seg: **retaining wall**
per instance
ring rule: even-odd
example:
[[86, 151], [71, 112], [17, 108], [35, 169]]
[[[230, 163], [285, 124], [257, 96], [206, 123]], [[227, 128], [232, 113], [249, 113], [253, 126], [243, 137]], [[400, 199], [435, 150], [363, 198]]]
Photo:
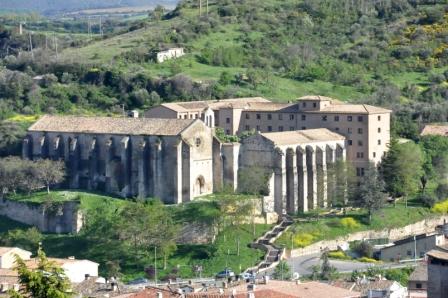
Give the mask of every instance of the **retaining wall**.
[[303, 248], [289, 251], [288, 257], [297, 257], [311, 254], [320, 253], [323, 249], [328, 248], [331, 250], [335, 250], [345, 245], [349, 242], [367, 239], [387, 238], [393, 241], [403, 239], [413, 235], [428, 233], [433, 232], [438, 225], [442, 225], [444, 221], [448, 221], [448, 216], [441, 216], [436, 218], [428, 219], [404, 227], [398, 228], [386, 229], [378, 231], [371, 230], [353, 233], [333, 240], [326, 240], [320, 241]]
[[49, 204], [43, 204], [28, 202], [23, 202], [5, 199], [0, 198], [0, 215], [5, 216], [15, 221], [32, 226], [34, 226], [42, 232], [51, 233], [76, 233], [80, 231], [83, 223], [83, 217], [79, 207], [80, 207], [80, 201], [74, 201], [60, 202]]

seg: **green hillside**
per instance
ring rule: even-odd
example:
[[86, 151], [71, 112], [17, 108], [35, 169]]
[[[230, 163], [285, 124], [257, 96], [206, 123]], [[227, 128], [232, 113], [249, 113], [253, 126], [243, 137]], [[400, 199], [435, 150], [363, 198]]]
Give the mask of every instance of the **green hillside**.
[[[200, 17], [198, 1], [184, 0], [173, 11], [155, 10], [146, 19], [103, 21], [107, 32], [106, 36], [62, 43], [57, 52], [52, 43], [47, 47], [45, 36], [34, 42], [36, 47], [31, 54], [27, 47], [28, 39], [0, 27], [0, 49], [12, 48], [17, 40], [21, 40], [21, 46], [14, 57], [0, 50], [4, 68], [0, 70], [0, 120], [18, 114], [38, 114], [52, 112], [79, 114], [93, 113], [109, 114], [121, 112], [123, 104], [126, 109], [147, 109], [162, 102], [254, 96], [263, 96], [276, 101], [290, 101], [307, 94], [317, 94], [335, 97], [347, 101], [358, 101], [391, 108], [395, 111], [394, 133], [407, 138], [415, 137], [419, 124], [427, 122], [445, 122], [448, 118], [448, 5], [446, 0], [355, 0], [263, 0], [210, 0], [208, 14], [204, 3]], [[179, 46], [186, 48], [187, 55], [177, 60], [158, 64], [154, 63], [153, 54], [164, 47]], [[71, 32], [84, 32], [86, 23], [75, 21], [59, 20], [57, 28], [70, 28]], [[45, 75], [37, 89], [32, 83], [32, 76]], [[51, 21], [39, 28], [52, 28]]]

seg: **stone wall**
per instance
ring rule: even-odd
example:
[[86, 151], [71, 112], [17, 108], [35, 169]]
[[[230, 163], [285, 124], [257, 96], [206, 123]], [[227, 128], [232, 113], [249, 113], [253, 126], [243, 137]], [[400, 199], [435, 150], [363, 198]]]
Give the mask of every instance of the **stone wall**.
[[83, 221], [83, 217], [81, 212], [79, 209], [80, 205], [80, 201], [72, 201], [57, 203], [50, 206], [44, 206], [44, 204], [25, 202], [21, 202], [5, 199], [0, 199], [0, 214], [16, 221], [29, 225], [34, 226], [42, 232], [53, 233], [76, 233], [80, 231]]
[[297, 257], [310, 254], [320, 253], [322, 249], [329, 247], [330, 250], [335, 250], [339, 247], [342, 247], [349, 242], [358, 241], [365, 239], [369, 239], [386, 238], [395, 241], [414, 235], [434, 232], [436, 227], [443, 224], [445, 220], [448, 221], [448, 216], [440, 216], [440, 217], [428, 219], [400, 228], [386, 229], [378, 231], [372, 230], [353, 233], [343, 237], [340, 237], [334, 240], [323, 240], [301, 249], [296, 249], [289, 253], [289, 257]]

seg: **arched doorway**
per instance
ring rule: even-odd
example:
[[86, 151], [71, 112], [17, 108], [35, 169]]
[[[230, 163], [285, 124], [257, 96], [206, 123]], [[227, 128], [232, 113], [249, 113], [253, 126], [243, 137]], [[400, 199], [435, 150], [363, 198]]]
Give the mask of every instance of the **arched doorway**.
[[194, 189], [193, 188], [194, 193], [194, 197], [196, 197], [202, 195], [205, 191], [205, 180], [203, 176], [201, 175], [195, 180]]

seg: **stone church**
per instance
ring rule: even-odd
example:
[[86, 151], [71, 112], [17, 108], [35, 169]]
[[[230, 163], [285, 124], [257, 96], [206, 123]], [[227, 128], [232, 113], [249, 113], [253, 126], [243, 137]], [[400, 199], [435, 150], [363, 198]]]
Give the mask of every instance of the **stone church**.
[[[261, 168], [269, 173], [268, 186], [269, 193], [263, 199], [263, 212], [276, 214], [303, 212], [328, 206], [330, 202], [330, 196], [334, 191], [338, 173], [332, 170], [337, 160], [348, 160], [356, 165], [358, 176], [362, 176], [365, 163], [370, 160], [374, 162], [386, 151], [389, 140], [389, 110], [363, 105], [345, 105], [331, 102], [328, 98], [311, 97], [287, 106], [272, 103], [262, 98], [171, 104], [166, 104], [148, 111], [145, 118], [82, 117], [68, 116], [44, 116], [29, 128], [28, 134], [23, 143], [23, 157], [31, 159], [47, 158], [65, 160], [68, 171], [67, 187], [74, 189], [96, 190], [125, 197], [159, 198], [167, 204], [179, 204], [220, 190], [226, 185], [238, 190], [238, 177], [242, 169]], [[260, 129], [240, 143], [222, 143], [214, 135], [215, 127], [226, 127], [234, 124], [236, 130], [240, 127], [249, 128], [251, 120], [257, 128], [267, 123], [266, 129]], [[312, 107], [302, 111], [305, 103]], [[306, 122], [310, 128], [301, 127]], [[271, 129], [274, 123], [279, 129]]]

